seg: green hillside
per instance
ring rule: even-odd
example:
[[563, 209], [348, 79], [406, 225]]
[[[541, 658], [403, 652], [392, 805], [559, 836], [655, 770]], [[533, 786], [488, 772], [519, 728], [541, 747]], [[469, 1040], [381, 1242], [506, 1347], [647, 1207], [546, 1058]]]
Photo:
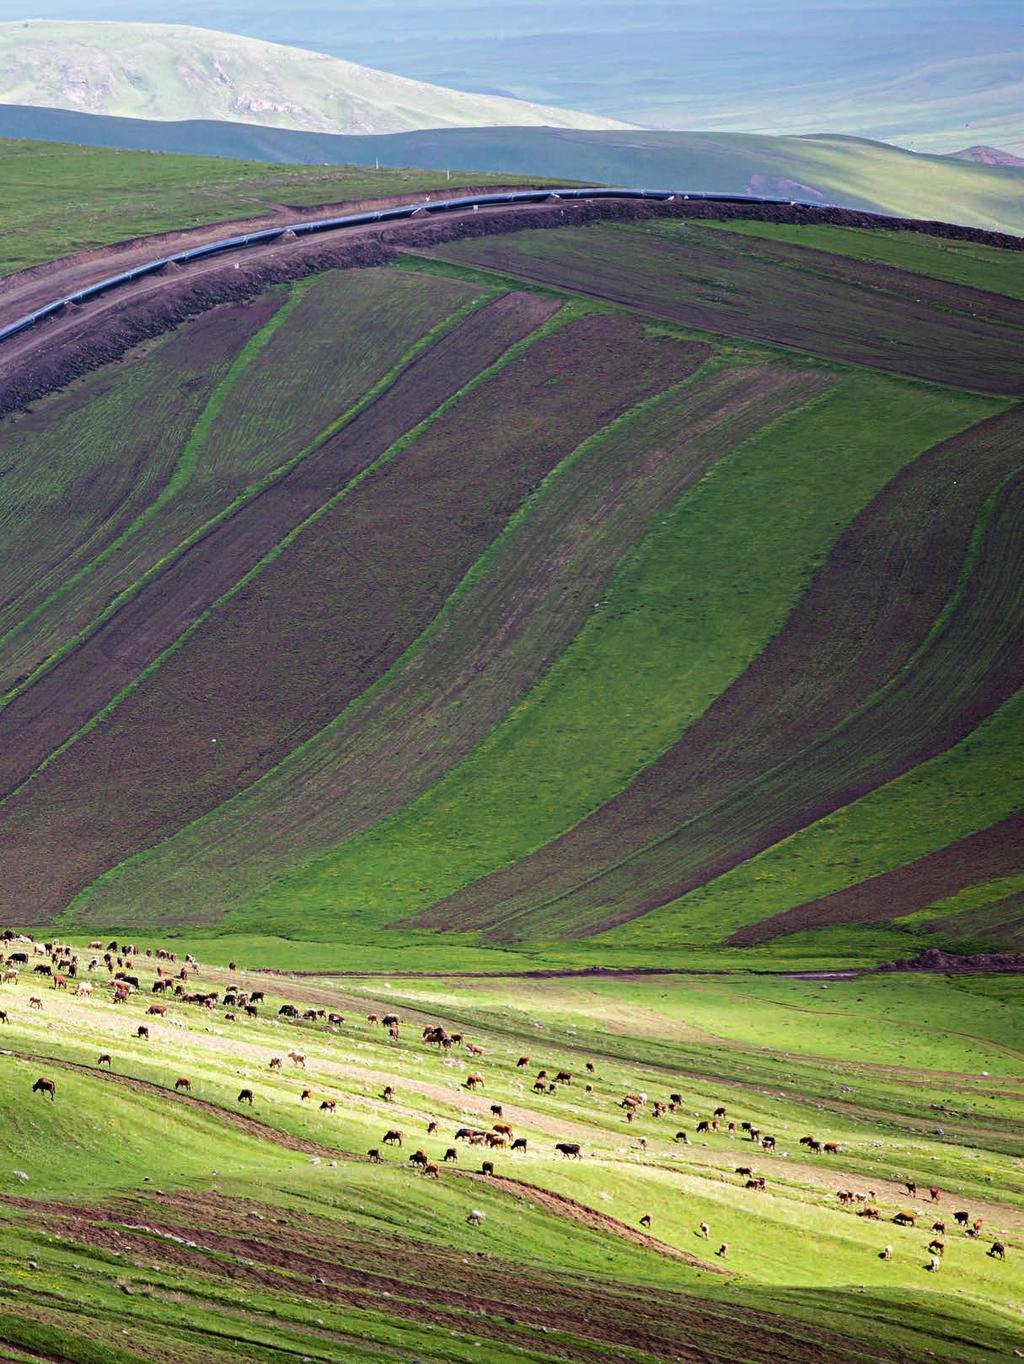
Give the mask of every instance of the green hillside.
[[153, 119], [210, 118], [324, 132], [390, 132], [422, 127], [498, 125], [607, 128], [629, 126], [617, 120], [497, 96], [466, 93], [397, 76], [316, 52], [186, 25], [38, 20], [0, 23], [0, 83], [9, 102]]
[[[376, 169], [351, 165], [300, 167], [227, 160], [202, 156], [169, 156], [95, 149], [83, 146], [0, 139], [0, 177], [5, 191], [0, 202], [0, 276], [60, 257], [139, 236], [232, 219], [277, 216], [281, 211], [386, 196], [414, 196], [437, 188], [440, 179], [436, 171]], [[474, 186], [506, 185], [519, 179], [505, 174], [482, 173], [471, 176]]]
[[1, 919], [87, 932], [200, 932], [252, 962], [492, 966], [510, 959], [576, 965], [881, 959], [925, 945], [1009, 947], [1019, 937], [1021, 677], [1023, 303], [1019, 252], [914, 234], [661, 218], [489, 236], [406, 253], [398, 267], [322, 274], [210, 312], [0, 424], [5, 496], [0, 516], [0, 819], [6, 852]]
[[[745, 1360], [755, 1364], [975, 1364], [1010, 1356], [1019, 1335], [1018, 1291], [1024, 1235], [1018, 1088], [1022, 992], [1013, 978], [868, 978], [832, 981], [673, 977], [552, 980], [299, 980], [214, 968], [200, 955], [197, 998], [151, 991], [167, 959], [132, 958], [141, 989], [117, 1006], [81, 942], [79, 959], [90, 996], [41, 988], [38, 976], [0, 982], [4, 1048], [0, 1064], [0, 1284], [0, 1352], [11, 1361], [135, 1364], [157, 1357], [192, 1364], [305, 1360], [602, 1364]], [[940, 1274], [928, 1273], [935, 1218], [946, 1221]], [[934, 1029], [935, 1016], [970, 1016], [970, 1033]], [[441, 1027], [448, 1046], [423, 1042], [423, 1027]], [[235, 991], [266, 993], [245, 1013]], [[496, 1130], [495, 1104], [518, 1145]], [[644, 1093], [627, 1121], [623, 1095]], [[375, 1020], [398, 1016], [397, 1038]], [[917, 1228], [893, 1222], [911, 1210]], [[767, 1150], [746, 1129], [772, 1137]]]
[[1024, 233], [1024, 168], [912, 152], [881, 142], [839, 135], [769, 136], [742, 132], [585, 130], [554, 127], [497, 127], [443, 128], [379, 135], [336, 136], [260, 126], [260, 121], [237, 123], [192, 120], [162, 123], [140, 118], [110, 118], [98, 114], [1, 104], [0, 135], [130, 149], [203, 154], [237, 159], [317, 165], [347, 163], [393, 167], [439, 167], [464, 175], [484, 167], [493, 172], [645, 188], [687, 188], [794, 198]]

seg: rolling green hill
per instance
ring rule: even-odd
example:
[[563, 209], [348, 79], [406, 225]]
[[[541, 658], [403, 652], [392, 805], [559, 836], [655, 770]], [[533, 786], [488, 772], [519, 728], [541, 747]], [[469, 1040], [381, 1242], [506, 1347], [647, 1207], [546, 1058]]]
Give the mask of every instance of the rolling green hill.
[[324, 132], [374, 133], [424, 127], [501, 124], [607, 128], [628, 126], [620, 121], [501, 97], [466, 93], [397, 76], [315, 52], [184, 25], [42, 21], [0, 23], [0, 86], [9, 102], [90, 111], [94, 113], [155, 119], [210, 118]]
[[[64, 144], [0, 139], [0, 175], [5, 190], [0, 206], [0, 276], [80, 251], [150, 234], [219, 221], [264, 215], [271, 220], [285, 211], [383, 196], [414, 196], [438, 187], [437, 171], [380, 169], [349, 165], [307, 167], [265, 164], [197, 156], [172, 156], [103, 150]], [[482, 173], [471, 176], [473, 184], [483, 187], [518, 182], [518, 176]]]
[[1, 918], [86, 932], [202, 930], [262, 960], [494, 964], [514, 955], [548, 963], [877, 959], [922, 945], [1010, 946], [1019, 932], [1021, 680], [1023, 302], [1020, 252], [917, 234], [660, 217], [644, 222], [515, 232], [408, 251], [397, 267], [323, 274], [211, 312], [0, 424], [5, 496], [0, 521], [0, 819], [6, 852]]
[[633, 187], [701, 189], [792, 198], [1024, 233], [1024, 168], [942, 156], [917, 154], [885, 143], [838, 135], [766, 136], [750, 133], [503, 127], [447, 128], [372, 136], [335, 136], [241, 123], [198, 121], [166, 122], [0, 104], [0, 135], [111, 147], [323, 166], [345, 163], [391, 167], [435, 167], [479, 179], [479, 168], [512, 175]]

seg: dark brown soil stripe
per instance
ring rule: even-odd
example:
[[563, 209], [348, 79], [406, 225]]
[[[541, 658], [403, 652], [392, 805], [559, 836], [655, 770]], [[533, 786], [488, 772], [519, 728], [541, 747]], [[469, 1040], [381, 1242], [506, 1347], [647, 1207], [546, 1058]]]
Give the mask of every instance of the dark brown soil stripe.
[[[60, 882], [49, 908], [57, 909], [71, 875], [87, 880], [232, 796], [322, 727], [385, 672], [439, 611], [445, 600], [532, 489], [587, 436], [703, 359], [706, 350], [666, 338], [647, 339], [633, 320], [602, 313], [583, 318], [540, 340], [440, 417], [395, 459], [370, 475], [217, 611], [113, 712], [41, 773], [10, 806], [5, 825], [15, 884], [20, 883], [38, 906], [47, 898], [39, 874], [52, 863], [51, 804], [73, 790], [78, 812], [74, 826], [60, 841]], [[124, 774], [114, 790], [104, 780], [108, 769]]]
[[[769, 366], [759, 370], [719, 370], [660, 400], [603, 436], [555, 482], [442, 619], [420, 649], [350, 720], [319, 736], [250, 795], [188, 833], [126, 890], [119, 877], [112, 893], [130, 896], [132, 913], [192, 919], [198, 901], [225, 913], [294, 857], [292, 830], [301, 826], [303, 855], [324, 851], [418, 795], [469, 750], [541, 674], [578, 629], [618, 561], [650, 521], [724, 451], [793, 404], [820, 391], [826, 377]], [[92, 908], [110, 916], [100, 886]], [[444, 746], [430, 741], [442, 722], [447, 736]], [[685, 367], [691, 350], [683, 346], [675, 363]]]
[[[364, 393], [401, 363], [412, 347], [480, 289], [454, 281], [403, 276], [394, 271], [368, 270], [329, 273], [314, 280], [289, 300], [284, 311], [228, 385], [214, 396], [214, 407], [198, 426], [166, 432], [160, 439], [176, 437], [181, 455], [192, 438], [190, 475], [145, 526], [138, 526], [127, 543], [103, 562], [97, 563], [10, 643], [17, 648], [13, 671], [28, 671], [88, 625], [113, 599], [255, 484], [300, 455], [341, 414], [349, 411]], [[239, 350], [257, 336], [262, 325], [286, 296], [280, 292], [241, 308], [222, 310], [186, 328], [179, 341], [190, 352], [210, 325], [222, 316], [235, 319]], [[160, 406], [140, 401], [124, 418], [125, 425], [156, 438], [147, 423], [162, 423]], [[51, 515], [61, 522], [78, 514], [75, 504], [54, 510]], [[138, 362], [143, 378], [149, 363], [145, 357]]]
[[451, 394], [547, 317], [555, 305], [549, 300], [520, 293], [506, 296], [471, 316], [410, 365], [387, 392], [326, 443], [227, 520], [221, 522], [149, 584], [82, 645], [0, 713], [0, 794], [7, 794], [30, 775], [37, 765], [96, 713], [295, 526], [365, 468], [405, 432], [413, 428]]
[[437, 248], [437, 255], [465, 264], [477, 264], [510, 275], [568, 289], [687, 325], [790, 347], [829, 358], [985, 392], [1024, 393], [1024, 305], [1000, 298], [999, 311], [1016, 319], [1015, 325], [990, 321], [984, 292], [940, 282], [917, 289], [917, 277], [864, 262], [852, 274], [847, 260], [820, 253], [811, 269], [805, 252], [765, 254], [745, 236], [727, 233], [669, 236], [661, 231], [640, 232], [603, 224], [595, 228], [562, 232], [526, 232]]
[[1024, 814], [1020, 814], [899, 868], [743, 928], [727, 940], [730, 944], [743, 946], [763, 942], [780, 935], [830, 924], [889, 921], [912, 913], [965, 888], [1024, 870]]
[[[0, 467], [3, 471], [3, 505], [0, 509], [0, 556], [3, 562], [0, 637], [6, 634], [55, 589], [113, 542], [163, 489], [207, 399], [251, 333], [265, 324], [279, 308], [282, 296], [270, 296], [246, 307], [227, 307], [196, 321], [187, 333], [167, 338], [152, 355], [136, 360], [132, 369], [108, 369], [68, 392], [0, 425]], [[19, 675], [37, 664], [46, 651], [33, 628], [0, 644], [0, 695]], [[74, 467], [74, 448], [81, 430], [94, 432], [97, 445], [78, 480], [68, 479], [68, 466]]]
[[290, 1207], [286, 1227], [278, 1225], [274, 1206], [208, 1194], [183, 1194], [132, 1204], [89, 1207], [17, 1200], [32, 1221], [60, 1240], [136, 1258], [157, 1256], [164, 1269], [270, 1292], [422, 1322], [582, 1364], [605, 1364], [608, 1347], [620, 1349], [622, 1359], [705, 1361], [742, 1359], [761, 1364], [781, 1359], [836, 1364], [851, 1359], [855, 1341], [761, 1310], [704, 1301], [685, 1290], [643, 1287], [643, 1311], [637, 1311], [637, 1288], [569, 1271], [555, 1274], [496, 1257], [483, 1247], [473, 1256], [435, 1244], [312, 1218]]
[[[677, 885], [712, 874], [705, 861], [714, 843], [715, 821], [738, 792], [750, 793], [753, 782], [825, 736], [907, 664], [954, 589], [977, 516], [992, 490], [1017, 462], [1024, 415], [1015, 409], [934, 448], [902, 471], [843, 534], [823, 568], [775, 640], [665, 755], [625, 792], [554, 843], [509, 870], [484, 879], [435, 907], [428, 917], [431, 925], [463, 928], [497, 924], [542, 905], [549, 916], [556, 900], [572, 897], [576, 888], [659, 839], [668, 839], [709, 812], [699, 850], [693, 833], [679, 835], [667, 860], [674, 861]], [[648, 909], [645, 876], [636, 864], [626, 862], [616, 881], [615, 899], [602, 897], [600, 908], [589, 908], [591, 895], [604, 896], [605, 887], [586, 892], [588, 906], [555, 916], [565, 929], [596, 931], [592, 925], [611, 923], [610, 907], [617, 904], [624, 919]], [[880, 755], [877, 776], [888, 768]], [[698, 862], [706, 871], [687, 874]]]

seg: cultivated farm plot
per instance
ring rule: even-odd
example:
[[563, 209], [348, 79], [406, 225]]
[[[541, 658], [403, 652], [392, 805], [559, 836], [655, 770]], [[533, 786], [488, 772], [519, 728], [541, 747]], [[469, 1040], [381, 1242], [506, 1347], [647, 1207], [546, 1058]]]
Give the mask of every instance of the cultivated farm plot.
[[581, 293], [686, 325], [789, 347], [829, 358], [983, 392], [1019, 394], [1024, 390], [1024, 302], [826, 253], [806, 252], [736, 234], [711, 233], [689, 225], [670, 223], [628, 228], [604, 224], [583, 229], [526, 232], [447, 245], [431, 251], [434, 256]]

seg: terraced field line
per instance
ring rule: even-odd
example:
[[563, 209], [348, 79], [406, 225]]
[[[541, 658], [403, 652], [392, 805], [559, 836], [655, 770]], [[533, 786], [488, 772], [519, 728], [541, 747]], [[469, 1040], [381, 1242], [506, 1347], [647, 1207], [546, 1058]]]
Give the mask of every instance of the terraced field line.
[[[296, 526], [223, 594], [193, 620], [189, 627], [123, 687], [81, 727], [40, 762], [26, 778], [0, 799], [0, 809], [18, 797], [36, 777], [116, 709], [121, 702], [157, 671], [164, 661], [179, 650], [214, 613], [257, 577], [287, 549], [289, 545], [376, 471], [396, 458], [432, 424], [466, 396], [487, 381], [541, 338], [566, 325], [580, 315], [580, 310], [568, 305], [521, 340], [509, 347], [499, 359], [476, 375], [435, 409], [430, 415], [405, 434]], [[291, 464], [323, 443], [325, 435]], [[472, 312], [480, 303], [475, 300], [465, 308]], [[148, 576], [154, 576], [159, 566], [155, 565]], [[341, 429], [347, 415], [334, 429]], [[134, 587], [142, 586], [145, 576]]]
[[392, 386], [406, 369], [441, 338], [469, 316], [500, 295], [504, 291], [496, 290], [467, 301], [422, 336], [387, 373], [295, 456], [246, 488], [219, 512], [194, 530], [174, 548], [155, 562], [136, 580], [121, 591], [107, 606], [23, 681], [0, 697], [0, 711], [27, 690], [42, 676], [94, 633], [161, 573], [180, 558], [187, 550], [301, 463], [358, 416]]
[[[14, 638], [36, 618], [60, 599], [89, 573], [119, 550], [173, 498], [180, 492], [190, 479], [195, 468], [197, 447], [205, 438], [228, 393], [246, 367], [288, 317], [313, 282], [313, 277], [296, 285], [281, 306], [262, 328], [246, 341], [224, 376], [214, 389], [193, 428], [167, 483], [152, 502], [113, 540], [0, 637], [0, 647]], [[0, 699], [0, 705], [5, 704], [16, 693], [16, 688]]]

